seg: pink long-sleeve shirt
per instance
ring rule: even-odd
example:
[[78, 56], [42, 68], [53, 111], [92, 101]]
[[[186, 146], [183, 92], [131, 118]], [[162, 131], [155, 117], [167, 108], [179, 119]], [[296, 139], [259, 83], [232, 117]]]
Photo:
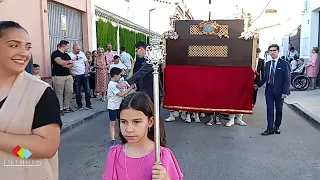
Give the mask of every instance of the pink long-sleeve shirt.
[[[147, 155], [146, 156], [143, 164], [140, 169], [140, 166], [143, 160], [143, 157], [136, 158], [128, 157], [124, 152], [124, 145], [118, 145], [111, 147], [108, 154], [105, 167], [104, 172], [102, 176], [102, 180], [128, 180], [125, 165], [125, 157], [126, 159], [128, 176], [130, 180], [135, 180], [136, 175], [138, 180], [152, 180], [152, 168], [154, 165], [155, 159], [154, 150]], [[174, 155], [171, 150], [167, 148], [161, 147], [161, 157], [162, 165], [165, 167], [170, 178], [170, 180], [183, 180], [183, 175], [181, 171], [177, 161]], [[139, 168], [140, 172], [138, 174]]]
[[319, 72], [319, 61], [318, 57], [319, 58], [317, 53], [314, 53], [309, 59], [307, 63], [306, 73], [308, 77], [317, 77], [317, 76]]

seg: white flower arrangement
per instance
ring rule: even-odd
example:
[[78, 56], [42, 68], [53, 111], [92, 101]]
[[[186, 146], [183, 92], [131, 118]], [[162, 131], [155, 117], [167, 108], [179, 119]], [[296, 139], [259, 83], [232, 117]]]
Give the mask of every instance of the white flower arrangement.
[[167, 39], [174, 39], [174, 40], [178, 39], [179, 35], [177, 34], [178, 33], [173, 30], [168, 30], [170, 31], [166, 31], [163, 35], [164, 38]]
[[255, 30], [250, 30], [252, 29], [251, 26], [251, 22], [248, 21], [251, 21], [251, 15], [247, 15], [245, 16], [244, 17], [244, 32], [242, 32], [239, 38], [242, 39], [247, 40], [259, 38], [258, 30], [257, 29]]
[[242, 32], [239, 38], [242, 39], [247, 40], [259, 38], [259, 35], [257, 31], [252, 31], [248, 29], [247, 29], [243, 32]]

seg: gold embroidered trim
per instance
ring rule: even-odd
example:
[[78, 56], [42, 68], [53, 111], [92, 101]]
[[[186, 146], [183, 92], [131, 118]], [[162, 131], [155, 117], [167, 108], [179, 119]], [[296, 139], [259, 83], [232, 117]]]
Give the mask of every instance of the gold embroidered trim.
[[228, 57], [228, 48], [227, 46], [209, 45], [190, 45], [188, 48], [188, 56], [191, 57]]
[[200, 111], [205, 111], [203, 112], [207, 111], [218, 112], [222, 112], [239, 113], [253, 113], [253, 110], [244, 110], [228, 109], [221, 109], [205, 108], [190, 107], [178, 106], [174, 106], [164, 105], [165, 108], [169, 108], [170, 110], [170, 108], [182, 110]]

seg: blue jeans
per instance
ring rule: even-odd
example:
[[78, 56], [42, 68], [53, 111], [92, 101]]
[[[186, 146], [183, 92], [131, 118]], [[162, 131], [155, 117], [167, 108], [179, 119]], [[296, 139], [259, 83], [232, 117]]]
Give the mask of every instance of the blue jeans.
[[81, 90], [81, 86], [82, 86], [85, 93], [85, 95], [86, 107], [91, 106], [90, 97], [91, 99], [89, 84], [89, 80], [87, 75], [83, 74], [84, 75], [76, 75], [75, 78], [75, 82], [74, 80], [75, 85], [76, 101], [78, 106], [81, 107], [82, 107], [82, 101]]

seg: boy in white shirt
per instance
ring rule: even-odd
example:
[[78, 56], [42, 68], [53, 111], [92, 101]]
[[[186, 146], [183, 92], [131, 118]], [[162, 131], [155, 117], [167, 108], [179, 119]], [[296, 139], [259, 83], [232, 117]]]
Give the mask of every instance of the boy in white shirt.
[[116, 145], [115, 144], [115, 123], [118, 118], [119, 120], [119, 108], [122, 101], [123, 97], [130, 93], [130, 91], [134, 88], [134, 84], [127, 89], [123, 91], [117, 88], [118, 82], [122, 76], [122, 71], [120, 68], [114, 67], [110, 70], [110, 77], [111, 77], [110, 81], [108, 85], [107, 98], [108, 96], [108, 103], [107, 107], [109, 115], [110, 123], [109, 122], [110, 135], [111, 139], [110, 146]]
[[40, 72], [40, 65], [36, 64], [33, 64], [33, 73], [31, 73], [39, 79], [41, 79], [40, 74], [39, 76]]
[[[109, 72], [109, 74], [112, 68], [116, 67], [122, 70], [122, 74], [125, 75], [127, 70], [128, 70], [127, 66], [126, 66], [120, 61], [120, 57], [117, 55], [115, 55], [113, 59], [113, 63], [110, 65]], [[124, 80], [124, 78], [120, 79], [123, 80]]]

